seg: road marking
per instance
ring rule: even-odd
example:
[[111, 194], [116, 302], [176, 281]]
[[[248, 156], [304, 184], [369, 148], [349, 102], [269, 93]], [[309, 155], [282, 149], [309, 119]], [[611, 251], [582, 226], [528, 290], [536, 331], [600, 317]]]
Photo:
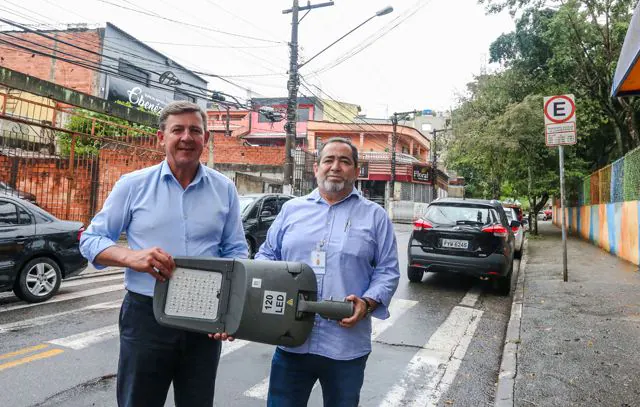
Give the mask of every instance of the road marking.
[[30, 347], [21, 349], [20, 350], [0, 355], [0, 360], [11, 358], [17, 356], [35, 351], [43, 349], [48, 347], [47, 343], [34, 346]]
[[0, 371], [34, 361], [43, 359], [58, 355], [65, 351], [61, 349], [53, 349], [51, 350], [39, 353], [20, 359], [5, 363], [0, 365]]
[[224, 341], [222, 345], [221, 357], [223, 357], [235, 351], [236, 351], [249, 344], [251, 342], [243, 340], [235, 339], [235, 340], [231, 342], [227, 341]]
[[[398, 320], [401, 316], [418, 303], [417, 301], [401, 299], [393, 299], [389, 307], [390, 317], [385, 320], [380, 320], [375, 317], [372, 321], [372, 341], [375, 341], [378, 337]], [[263, 400], [267, 400], [269, 381], [269, 377], [267, 377], [244, 393], [244, 396]], [[314, 386], [314, 390], [318, 385], [317, 381]]]
[[11, 323], [0, 325], [0, 335], [5, 333], [28, 328], [45, 325], [50, 322], [54, 321], [58, 321], [60, 317], [88, 310], [103, 310], [119, 308], [121, 305], [121, 300], [115, 300], [117, 301], [106, 302], [92, 305], [81, 308], [43, 316], [18, 321]]
[[[419, 406], [424, 407], [426, 399], [429, 406], [436, 405], [441, 395], [445, 393], [455, 376], [484, 311], [459, 306], [455, 306], [445, 321], [435, 332], [421, 350], [416, 353], [405, 369], [405, 373], [399, 382], [394, 385], [380, 405], [381, 407], [406, 406]], [[407, 396], [409, 389], [415, 389], [414, 393]]]
[[459, 305], [466, 306], [472, 308], [474, 307], [478, 300], [482, 292], [481, 288], [477, 286], [475, 286], [469, 290], [465, 296], [461, 301]]
[[79, 291], [71, 293], [63, 294], [58, 295], [44, 302], [29, 304], [22, 303], [14, 305], [5, 306], [0, 308], [0, 313], [10, 311], [44, 305], [59, 302], [106, 293], [120, 290], [124, 290], [123, 284], [116, 284], [93, 289]]
[[123, 280], [124, 277], [122, 273], [115, 275], [90, 277], [86, 277], [82, 279], [78, 279], [70, 281], [64, 281], [61, 283], [61, 287], [64, 288], [72, 287], [103, 282], [117, 280]]
[[94, 344], [114, 338], [118, 336], [119, 332], [118, 324], [114, 324], [109, 326], [108, 326], [80, 333], [63, 338], [47, 341], [48, 343], [76, 350], [82, 349]]

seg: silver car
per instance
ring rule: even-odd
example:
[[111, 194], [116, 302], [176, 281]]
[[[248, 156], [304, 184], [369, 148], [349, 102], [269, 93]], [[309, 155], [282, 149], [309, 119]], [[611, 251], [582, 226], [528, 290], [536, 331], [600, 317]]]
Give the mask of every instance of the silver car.
[[[515, 225], [512, 229], [515, 239], [515, 254], [514, 252], [515, 257], [520, 258], [522, 254], [522, 251], [524, 242], [525, 230], [523, 225], [515, 227]], [[517, 220], [517, 215], [516, 211], [512, 208], [504, 207], [505, 212], [510, 223], [513, 220]]]

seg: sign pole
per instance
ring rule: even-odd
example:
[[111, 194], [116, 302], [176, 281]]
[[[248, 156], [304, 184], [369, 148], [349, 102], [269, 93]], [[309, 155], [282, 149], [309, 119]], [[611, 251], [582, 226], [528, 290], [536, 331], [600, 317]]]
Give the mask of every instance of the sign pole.
[[561, 206], [561, 225], [562, 233], [563, 255], [563, 281], [566, 282], [568, 281], [567, 254], [567, 235], [565, 217], [565, 195], [564, 152], [564, 148], [561, 144], [558, 148], [559, 148], [559, 156], [560, 178]]
[[556, 95], [543, 98], [543, 108], [545, 123], [545, 142], [548, 147], [558, 146], [559, 156], [560, 186], [560, 203], [563, 253], [563, 281], [568, 282], [567, 249], [567, 236], [565, 210], [565, 175], [564, 152], [564, 145], [572, 145], [576, 144], [576, 108], [574, 95], [570, 94], [564, 95]]

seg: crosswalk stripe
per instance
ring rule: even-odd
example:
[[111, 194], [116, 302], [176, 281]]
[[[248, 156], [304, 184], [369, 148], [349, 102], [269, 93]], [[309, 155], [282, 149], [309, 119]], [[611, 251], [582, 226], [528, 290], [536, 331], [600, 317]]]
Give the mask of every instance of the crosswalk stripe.
[[478, 286], [474, 286], [469, 290], [465, 296], [461, 301], [459, 305], [465, 306], [473, 308], [477, 302], [482, 292], [482, 289]]
[[[427, 399], [430, 405], [435, 405], [441, 395], [445, 392], [456, 373], [461, 361], [472, 338], [482, 315], [484, 311], [459, 306], [455, 306], [445, 321], [430, 338], [420, 351], [416, 353], [409, 363], [400, 382], [395, 384], [382, 401], [379, 407], [410, 406], [424, 406]], [[416, 389], [415, 393], [407, 396], [409, 389]], [[442, 380], [446, 377], [447, 381]]]
[[[372, 321], [372, 341], [376, 340], [380, 335], [397, 321], [401, 316], [418, 303], [417, 301], [401, 299], [393, 299], [389, 307], [390, 317], [385, 320], [380, 320], [375, 317]], [[267, 400], [269, 377], [267, 377], [244, 393], [245, 396], [258, 399]], [[313, 388], [317, 387], [317, 381]]]
[[251, 342], [245, 340], [235, 339], [235, 340], [231, 342], [227, 341], [223, 342], [222, 346], [221, 357], [227, 356], [229, 354], [236, 351], [249, 344]]
[[21, 329], [31, 328], [32, 327], [45, 325], [50, 322], [59, 320], [60, 317], [89, 310], [99, 310], [120, 308], [121, 300], [115, 300], [117, 301], [106, 302], [92, 305], [67, 311], [42, 316], [18, 321], [11, 323], [0, 325], [0, 335], [9, 332]]
[[57, 295], [45, 302], [28, 304], [21, 303], [19, 304], [0, 307], [0, 313], [21, 309], [45, 305], [85, 297], [121, 290], [125, 290], [123, 284], [116, 284], [93, 289], [79, 291], [71, 293]]
[[82, 349], [94, 344], [108, 340], [117, 337], [119, 332], [118, 324], [114, 324], [108, 326], [88, 331], [62, 338], [48, 341], [48, 343], [76, 350]]

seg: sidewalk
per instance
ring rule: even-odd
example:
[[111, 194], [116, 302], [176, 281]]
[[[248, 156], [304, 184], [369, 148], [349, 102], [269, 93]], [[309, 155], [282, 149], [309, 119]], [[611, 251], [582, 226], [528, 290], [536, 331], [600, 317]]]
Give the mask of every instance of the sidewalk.
[[562, 242], [560, 229], [547, 222], [540, 222], [540, 238], [530, 238], [518, 279], [505, 345], [495, 404], [497, 406], [539, 407], [546, 406], [640, 406], [640, 274], [637, 267], [613, 256], [593, 245], [571, 235], [568, 241], [568, 282], [562, 282]]

